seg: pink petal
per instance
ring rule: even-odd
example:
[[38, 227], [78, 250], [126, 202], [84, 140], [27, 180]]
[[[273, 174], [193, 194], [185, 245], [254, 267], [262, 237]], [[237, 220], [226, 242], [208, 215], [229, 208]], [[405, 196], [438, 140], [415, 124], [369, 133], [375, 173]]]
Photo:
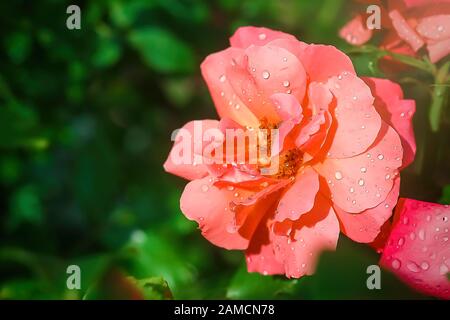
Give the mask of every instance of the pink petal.
[[398, 169], [401, 165], [403, 152], [400, 139], [394, 129], [384, 124], [379, 135], [373, 145], [364, 153], [351, 158], [339, 159], [327, 159], [322, 163], [315, 164], [315, 168], [319, 174], [327, 180], [334, 204], [349, 213], [357, 213], [375, 207], [385, 200], [392, 189], [395, 177], [398, 173]]
[[314, 205], [316, 195], [319, 189], [319, 183], [318, 174], [312, 168], [308, 167], [297, 174], [295, 182], [292, 185], [281, 198], [275, 216], [275, 220], [281, 222], [285, 220], [285, 219], [296, 220], [306, 213], [312, 210]]
[[372, 93], [375, 97], [375, 106], [384, 121], [394, 128], [400, 136], [404, 150], [403, 167], [408, 166], [414, 159], [416, 151], [416, 145], [412, 122], [412, 118], [415, 112], [415, 100], [404, 100], [401, 87], [397, 84], [389, 80], [373, 78], [362, 78], [371, 89]]
[[314, 82], [308, 86], [308, 109], [312, 114], [310, 118], [301, 128], [295, 141], [296, 146], [299, 147], [301, 151], [305, 153], [304, 160], [309, 161], [308, 157], [313, 157], [320, 151], [328, 134], [331, 123], [331, 117], [328, 110], [333, 98], [331, 93], [325, 85]]
[[263, 46], [267, 44], [267, 43], [276, 39], [286, 39], [297, 40], [294, 36], [282, 32], [269, 29], [262, 27], [257, 27], [250, 26], [246, 27], [242, 27], [238, 28], [234, 34], [230, 39], [230, 43], [232, 47], [243, 48], [243, 49], [247, 48], [252, 45]]
[[274, 247], [269, 234], [269, 226], [267, 226], [269, 220], [262, 222], [256, 231], [245, 254], [246, 258], [248, 272], [257, 272], [266, 275], [271, 275], [284, 274], [284, 265], [275, 258]]
[[[298, 101], [302, 101], [306, 88], [306, 75], [305, 70], [301, 62], [290, 52], [280, 47], [268, 45], [262, 47], [251, 46], [245, 52], [248, 59], [246, 64], [244, 60], [243, 66], [246, 68], [247, 73], [250, 77], [250, 81], [243, 78], [244, 87], [238, 82], [233, 83], [235, 91], [254, 113], [259, 119], [266, 118], [269, 120], [270, 114], [274, 110], [270, 100], [271, 95], [278, 93], [288, 93], [296, 97]], [[267, 110], [270, 106], [273, 110]]]
[[218, 113], [221, 118], [229, 118], [243, 126], [259, 127], [259, 120], [254, 115], [239, 98], [234, 91], [230, 83], [233, 83], [234, 79], [228, 79], [227, 70], [238, 61], [243, 61], [243, 50], [235, 48], [228, 48], [227, 50], [212, 54], [205, 58], [201, 65], [202, 74], [208, 87]]
[[[278, 93], [271, 96], [270, 98], [277, 111], [277, 112], [283, 121], [278, 128], [278, 147], [272, 148], [271, 155], [274, 156], [278, 155], [283, 148], [284, 142], [286, 138], [295, 126], [300, 123], [303, 118], [302, 112], [302, 108], [295, 97], [293, 95], [282, 93]], [[274, 138], [272, 136], [272, 141]]]
[[446, 39], [446, 40], [435, 42], [431, 42], [431, 41], [427, 43], [427, 48], [430, 58], [431, 63], [436, 63], [443, 58], [447, 56], [450, 52], [450, 39]]
[[326, 250], [335, 250], [339, 235], [339, 223], [332, 208], [324, 197], [318, 194], [314, 208], [308, 213], [302, 216], [297, 222], [293, 223], [288, 220], [280, 224], [290, 224], [291, 232], [294, 236], [286, 236], [273, 234], [273, 242], [275, 246], [275, 255], [277, 260], [284, 262], [286, 276], [292, 278], [299, 278], [304, 275], [309, 275], [314, 273], [317, 261], [321, 253]]
[[378, 134], [381, 124], [381, 120], [380, 116], [373, 105], [374, 99], [368, 86], [359, 78], [352, 74], [346, 73], [337, 77], [333, 77], [328, 81], [327, 86], [332, 93], [336, 100], [336, 106], [334, 110], [334, 114], [336, 131], [330, 142], [331, 144], [328, 151], [328, 157], [333, 158], [344, 158], [353, 156], [364, 152], [374, 141]]
[[396, 221], [394, 225], [386, 247], [381, 258], [380, 264], [390, 270], [406, 283], [421, 292], [445, 299], [450, 299], [450, 282], [447, 278], [450, 268], [449, 222], [450, 216], [450, 206], [430, 203], [409, 199], [400, 199], [395, 214]]
[[330, 77], [339, 75], [346, 72], [355, 75], [355, 71], [352, 63], [349, 57], [333, 46], [321, 45], [316, 45], [312, 44], [307, 46], [300, 54], [299, 59], [305, 68], [311, 82], [316, 82], [327, 81]]
[[441, 14], [439, 15], [427, 16], [420, 20], [416, 28], [417, 32], [424, 38], [430, 39], [436, 41], [440, 41], [445, 40], [450, 38], [450, 14]]
[[[192, 121], [186, 124], [178, 133], [175, 138], [175, 142], [164, 165], [165, 171], [189, 180], [199, 179], [204, 177], [208, 174], [208, 170], [202, 159], [203, 143], [202, 145], [203, 134], [206, 130], [219, 128], [219, 122], [215, 120], [204, 120], [202, 121]], [[184, 161], [180, 162], [181, 158], [179, 158], [186, 154], [183, 152], [188, 152], [188, 161]], [[195, 126], [199, 130], [194, 130]], [[186, 142], [182, 140], [187, 139]]]
[[383, 225], [391, 216], [398, 199], [400, 186], [400, 178], [396, 178], [394, 184], [394, 186], [385, 200], [373, 208], [369, 209], [357, 214], [354, 214], [346, 212], [335, 205], [334, 209], [341, 223], [341, 231], [354, 241], [362, 243], [369, 243], [374, 241], [379, 234]]
[[339, 34], [341, 38], [345, 40], [349, 43], [355, 45], [361, 45], [367, 42], [372, 36], [372, 30], [368, 29], [365, 24], [365, 20], [362, 15], [358, 15], [351, 20], [340, 30]]
[[217, 246], [229, 249], [247, 249], [249, 241], [260, 220], [264, 215], [271, 203], [267, 197], [264, 201], [259, 202], [254, 206], [249, 206], [245, 208], [245, 212], [239, 213], [243, 216], [245, 214], [245, 218], [240, 218], [246, 222], [239, 228], [235, 228], [236, 224], [236, 205], [235, 201], [246, 199], [254, 195], [256, 191], [233, 187], [224, 187], [220, 188], [214, 185], [214, 179], [210, 177], [206, 177], [202, 179], [191, 181], [186, 187], [182, 195], [180, 202], [180, 206], [182, 211], [188, 219], [194, 220], [198, 223], [204, 237]]
[[424, 6], [434, 4], [434, 5], [440, 3], [450, 3], [450, 0], [402, 0], [405, 5], [410, 8]]
[[398, 10], [393, 10], [389, 12], [389, 16], [391, 19], [393, 26], [397, 32], [398, 36], [402, 39], [409, 44], [414, 51], [418, 51], [424, 44], [422, 39], [414, 30], [408, 23]]

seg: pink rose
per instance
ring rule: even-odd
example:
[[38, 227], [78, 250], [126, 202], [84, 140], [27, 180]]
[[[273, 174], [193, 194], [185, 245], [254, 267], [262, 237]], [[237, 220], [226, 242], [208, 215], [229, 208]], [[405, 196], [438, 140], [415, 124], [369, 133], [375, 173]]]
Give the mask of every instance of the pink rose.
[[[377, 5], [381, 7], [381, 30], [383, 33], [383, 40], [380, 46], [388, 50], [398, 53], [414, 56], [418, 51], [424, 47], [427, 49], [431, 62], [435, 63], [446, 56], [450, 53], [450, 0], [391, 0], [389, 1], [377, 1]], [[340, 36], [348, 42], [355, 45], [362, 45], [371, 39], [374, 30], [369, 30], [366, 25], [367, 14], [358, 14], [341, 29]]]
[[[349, 58], [333, 46], [307, 44], [288, 34], [264, 28], [242, 27], [230, 39], [231, 47], [207, 57], [200, 67], [221, 120], [206, 120], [188, 123], [178, 134], [173, 148], [164, 166], [167, 171], [190, 180], [181, 196], [181, 209], [188, 218], [198, 223], [204, 237], [217, 246], [228, 249], [245, 250], [248, 270], [265, 274], [282, 274], [296, 278], [313, 273], [318, 256], [324, 250], [335, 250], [340, 231], [357, 242], [370, 243], [375, 239], [397, 203], [400, 182], [399, 171], [412, 161], [415, 153], [415, 143], [410, 121], [415, 110], [414, 101], [404, 100], [400, 87], [391, 81], [371, 78], [362, 79], [357, 76]], [[261, 144], [246, 144], [244, 151], [234, 146], [234, 139], [214, 140], [205, 145], [200, 142], [207, 136], [226, 137], [225, 131], [232, 129], [242, 133], [276, 131], [277, 135], [266, 136], [267, 140], [277, 140], [278, 146], [270, 144], [269, 157], [262, 157], [260, 152], [255, 159], [249, 156], [250, 149]], [[245, 162], [240, 162], [226, 152], [225, 164], [209, 163], [204, 151], [216, 147], [211, 155], [221, 154], [222, 150], [245, 154]], [[277, 171], [272, 172], [265, 171], [275, 162]], [[178, 162], [180, 157], [191, 161]], [[205, 129], [209, 134], [200, 135]]]
[[409, 199], [400, 199], [395, 213], [393, 228], [381, 259], [381, 265], [390, 270], [400, 278], [412, 287], [426, 294], [435, 296], [445, 299], [450, 299], [450, 282], [447, 277], [450, 272], [450, 247], [449, 243], [450, 209], [449, 205], [442, 205]]

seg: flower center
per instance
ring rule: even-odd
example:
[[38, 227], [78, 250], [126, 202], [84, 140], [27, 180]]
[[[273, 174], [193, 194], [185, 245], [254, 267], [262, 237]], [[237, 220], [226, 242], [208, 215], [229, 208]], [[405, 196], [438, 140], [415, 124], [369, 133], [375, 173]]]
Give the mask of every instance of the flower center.
[[[263, 143], [258, 144], [259, 149], [258, 162], [260, 170], [263, 169], [271, 169], [274, 171], [267, 171], [275, 173], [267, 174], [267, 176], [278, 179], [284, 179], [294, 177], [299, 169], [303, 159], [303, 154], [299, 149], [295, 148], [284, 151], [279, 154], [277, 160], [272, 158], [272, 153], [271, 146], [272, 148], [273, 130], [278, 129], [278, 125], [270, 123], [265, 118], [261, 120], [259, 129], [262, 130], [263, 134], [261, 138]], [[278, 160], [278, 168], [271, 168], [272, 163]]]

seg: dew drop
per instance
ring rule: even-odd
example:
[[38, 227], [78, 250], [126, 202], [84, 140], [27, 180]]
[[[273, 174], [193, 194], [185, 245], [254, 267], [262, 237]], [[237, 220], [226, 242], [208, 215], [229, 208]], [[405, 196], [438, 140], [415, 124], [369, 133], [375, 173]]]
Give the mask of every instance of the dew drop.
[[409, 262], [406, 267], [412, 272], [417, 273], [420, 271], [419, 267], [416, 263], [412, 262]]
[[397, 246], [402, 246], [404, 244], [405, 240], [402, 236], [401, 239], [400, 237], [397, 244], [399, 245]]
[[422, 228], [421, 230], [419, 230], [418, 236], [420, 240], [423, 240], [421, 241], [425, 240], [425, 232]]
[[381, 154], [379, 154], [377, 158], [380, 160], [383, 160], [384, 158], [385, 157]]
[[264, 33], [260, 33], [262, 34], [259, 34], [258, 38], [261, 40], [265, 40], [266, 38], [266, 34]]
[[350, 193], [354, 193], [354, 191], [355, 191], [353, 187], [352, 187], [349, 189]]
[[364, 186], [365, 182], [364, 179], [359, 179], [358, 183], [360, 187], [361, 186]]
[[222, 82], [222, 83], [226, 81], [226, 76], [225, 75], [221, 75], [219, 78], [220, 82]]
[[234, 190], [234, 186], [229, 186], [228, 185], [227, 190], [232, 191]]
[[286, 80], [284, 81], [283, 82], [283, 86], [285, 87], [289, 87], [290, 83], [290, 82]]
[[240, 105], [238, 104], [236, 104], [235, 107], [236, 110], [239, 110], [240, 109]]
[[336, 180], [341, 180], [343, 177], [342, 173], [340, 171], [336, 171], [335, 176]]
[[267, 71], [263, 71], [262, 74], [263, 79], [267, 79], [265, 80], [269, 79], [270, 75], [271, 74]]
[[361, 173], [366, 173], [367, 172], [367, 168], [363, 167], [360, 168]]
[[439, 269], [440, 275], [446, 275], [449, 271], [448, 267], [444, 264], [442, 264]]
[[385, 177], [386, 180], [389, 180], [390, 179], [390, 175], [388, 173]]
[[397, 270], [401, 267], [401, 263], [400, 260], [396, 259], [394, 259], [391, 264], [393, 268]]
[[427, 262], [422, 262], [421, 265], [422, 270], [428, 270], [430, 266]]

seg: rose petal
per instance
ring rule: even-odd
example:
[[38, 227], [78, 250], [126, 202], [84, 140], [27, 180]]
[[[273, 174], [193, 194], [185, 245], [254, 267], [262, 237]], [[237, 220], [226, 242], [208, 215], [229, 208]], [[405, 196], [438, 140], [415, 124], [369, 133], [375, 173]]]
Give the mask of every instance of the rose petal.
[[276, 39], [286, 39], [297, 40], [294, 36], [282, 32], [269, 29], [262, 27], [255, 27], [250, 26], [246, 27], [242, 27], [238, 28], [234, 34], [230, 39], [230, 43], [232, 47], [243, 48], [243, 49], [247, 48], [252, 45], [262, 46]]
[[[199, 179], [204, 177], [208, 174], [208, 170], [206, 166], [203, 162], [202, 156], [203, 145], [202, 141], [204, 132], [209, 129], [217, 129], [219, 126], [219, 122], [215, 120], [205, 120], [201, 121], [192, 121], [186, 124], [177, 134], [175, 138], [175, 142], [164, 165], [165, 171], [189, 180]], [[185, 155], [188, 161], [184, 161], [183, 155]], [[194, 128], [198, 128], [195, 131]]]
[[416, 151], [416, 145], [412, 122], [412, 118], [415, 112], [415, 100], [404, 100], [401, 87], [397, 84], [389, 80], [373, 78], [362, 78], [371, 89], [372, 93], [376, 98], [375, 101], [375, 107], [382, 117], [382, 119], [395, 129], [400, 136], [404, 152], [403, 161], [403, 167], [408, 166], [414, 159]]
[[349, 43], [355, 45], [361, 45], [367, 42], [372, 36], [372, 30], [367, 29], [363, 15], [357, 15], [351, 20], [340, 30], [339, 34], [341, 38], [345, 40]]
[[[182, 211], [188, 219], [194, 220], [198, 223], [204, 237], [217, 246], [227, 249], [246, 249], [253, 233], [271, 203], [270, 199], [256, 203], [255, 206], [249, 206], [245, 208], [245, 212], [240, 212], [242, 220], [246, 220], [240, 229], [236, 228], [236, 206], [235, 201], [246, 199], [254, 195], [255, 191], [234, 187], [226, 187], [220, 188], [214, 185], [215, 181], [212, 177], [206, 177], [202, 179], [191, 181], [186, 187], [182, 195], [180, 202], [180, 206]], [[242, 218], [245, 214], [245, 219]]]
[[305, 49], [301, 51], [301, 55], [298, 57], [305, 69], [309, 77], [310, 82], [318, 82], [327, 81], [330, 77], [339, 75], [346, 72], [354, 75], [356, 74], [351, 61], [349, 57], [333, 46], [321, 45], [316, 45], [308, 45]]
[[450, 38], [450, 14], [440, 14], [439, 15], [427, 16], [420, 20], [416, 28], [417, 31], [422, 37], [436, 41], [441, 41]]
[[316, 202], [312, 211], [304, 215], [295, 223], [287, 221], [280, 224], [292, 224], [292, 229], [291, 233], [295, 237], [287, 236], [273, 235], [273, 240], [275, 247], [275, 255], [277, 260], [284, 262], [286, 276], [292, 278], [296, 278], [314, 273], [317, 261], [321, 253], [325, 250], [335, 250], [339, 235], [339, 223], [332, 208], [326, 199], [319, 194], [316, 198]]
[[333, 77], [328, 81], [327, 86], [332, 93], [336, 100], [336, 106], [334, 110], [334, 116], [336, 125], [335, 134], [331, 139], [328, 154], [328, 158], [344, 158], [356, 155], [365, 151], [374, 141], [378, 134], [381, 124], [381, 120], [380, 116], [373, 105], [374, 99], [368, 86], [359, 78], [352, 74], [346, 73], [337, 77]]
[[[306, 85], [306, 74], [302, 63], [290, 52], [282, 48], [274, 46], [267, 45], [263, 47], [251, 46], [245, 52], [248, 59], [247, 63], [244, 61], [243, 65], [251, 79], [247, 80], [242, 76], [242, 81], [233, 83], [236, 92], [254, 113], [259, 119], [266, 118], [271, 121], [271, 113], [275, 110], [270, 102], [270, 98], [273, 94], [280, 93], [288, 93], [296, 97], [298, 101], [302, 101], [305, 93]], [[267, 110], [270, 106], [272, 110]]]
[[398, 10], [393, 10], [389, 12], [389, 17], [391, 18], [392, 24], [396, 31], [399, 37], [409, 44], [414, 51], [418, 51], [424, 44], [424, 42], [422, 39], [408, 23], [402, 15]]
[[447, 206], [410, 199], [400, 199], [395, 214], [396, 221], [394, 225], [386, 247], [381, 258], [380, 264], [390, 270], [406, 283], [412, 287], [424, 293], [445, 299], [450, 299], [450, 282], [447, 278], [450, 268], [449, 222], [450, 216], [450, 208]]
[[271, 275], [284, 274], [284, 265], [275, 258], [274, 248], [269, 231], [269, 225], [270, 220], [267, 220], [258, 227], [245, 254], [246, 256], [247, 268], [248, 272], [257, 272], [266, 275]]
[[386, 199], [375, 207], [357, 214], [353, 214], [346, 212], [337, 206], [335, 204], [334, 209], [341, 224], [341, 231], [354, 241], [362, 243], [369, 243], [375, 240], [375, 239], [379, 234], [383, 225], [391, 216], [398, 199], [400, 184], [400, 178], [396, 178], [392, 189]]
[[218, 113], [221, 118], [229, 118], [243, 126], [258, 127], [259, 123], [258, 119], [254, 115], [239, 98], [234, 91], [230, 83], [233, 83], [234, 79], [227, 79], [227, 69], [238, 61], [242, 61], [243, 57], [243, 50], [235, 48], [228, 48], [227, 50], [212, 54], [205, 58], [201, 65], [202, 74], [208, 87]]
[[319, 189], [319, 183], [318, 174], [311, 168], [307, 168], [297, 174], [295, 182], [292, 185], [281, 198], [275, 216], [275, 220], [280, 222], [286, 220], [284, 219], [296, 220], [306, 213], [312, 210], [315, 200], [316, 195]]
[[376, 206], [386, 199], [393, 186], [393, 179], [398, 174], [397, 169], [402, 165], [402, 156], [403, 152], [400, 139], [394, 129], [384, 124], [377, 139], [374, 143], [365, 153], [351, 158], [339, 159], [326, 159], [323, 163], [319, 163], [314, 166], [318, 173], [326, 179], [329, 185], [333, 201], [336, 205], [345, 211], [351, 213], [357, 213]]
[[431, 63], [436, 63], [441, 59], [447, 56], [450, 52], [450, 39], [446, 39], [446, 40], [435, 42], [431, 42], [431, 41], [427, 43], [427, 48], [430, 58]]

